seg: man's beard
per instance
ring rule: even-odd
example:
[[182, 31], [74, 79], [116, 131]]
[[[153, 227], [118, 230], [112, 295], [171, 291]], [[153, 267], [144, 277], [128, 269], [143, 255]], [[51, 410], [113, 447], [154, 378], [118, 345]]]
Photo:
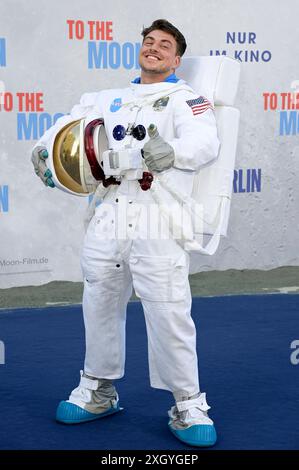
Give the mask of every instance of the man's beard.
[[169, 72], [171, 72], [171, 68], [169, 67], [162, 68], [158, 69], [157, 68], [153, 69], [145, 67], [144, 65], [140, 65], [141, 70], [146, 73], [153, 74], [163, 74]]

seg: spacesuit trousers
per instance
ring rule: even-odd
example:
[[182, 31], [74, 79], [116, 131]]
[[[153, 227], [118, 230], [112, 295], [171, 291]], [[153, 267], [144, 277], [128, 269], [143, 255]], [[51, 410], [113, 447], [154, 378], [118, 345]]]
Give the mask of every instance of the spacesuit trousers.
[[189, 266], [189, 256], [174, 239], [156, 240], [132, 238], [120, 239], [107, 236], [107, 227], [102, 229], [103, 221], [100, 216], [95, 215], [89, 225], [84, 242], [81, 261], [84, 279], [83, 309], [86, 339], [86, 352], [84, 370], [88, 375], [98, 378], [117, 379], [124, 375], [125, 359], [125, 333], [127, 304], [131, 296], [133, 286], [136, 294], [141, 300], [145, 317], [148, 342], [148, 354], [151, 387], [177, 392], [183, 391], [190, 396], [199, 392], [198, 368], [196, 348], [196, 330], [191, 315], [191, 304], [192, 300], [188, 278]]

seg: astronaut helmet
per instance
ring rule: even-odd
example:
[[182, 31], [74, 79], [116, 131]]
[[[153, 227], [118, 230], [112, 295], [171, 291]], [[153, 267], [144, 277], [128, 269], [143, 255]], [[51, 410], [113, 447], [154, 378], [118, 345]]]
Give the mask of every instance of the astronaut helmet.
[[83, 196], [87, 196], [93, 193], [100, 181], [104, 179], [101, 156], [104, 151], [108, 149], [108, 141], [104, 126], [104, 120], [100, 118], [90, 121], [83, 119], [73, 121], [64, 126], [52, 139], [49, 155], [48, 165], [53, 174], [52, 178], [57, 188], [74, 195]]

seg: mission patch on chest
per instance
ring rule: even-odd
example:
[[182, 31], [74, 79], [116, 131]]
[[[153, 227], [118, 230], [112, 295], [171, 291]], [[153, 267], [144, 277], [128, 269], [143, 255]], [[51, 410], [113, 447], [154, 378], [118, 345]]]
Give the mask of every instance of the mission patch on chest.
[[169, 96], [165, 96], [155, 101], [153, 105], [153, 109], [156, 111], [163, 111], [163, 109], [165, 109], [167, 105], [169, 100]]

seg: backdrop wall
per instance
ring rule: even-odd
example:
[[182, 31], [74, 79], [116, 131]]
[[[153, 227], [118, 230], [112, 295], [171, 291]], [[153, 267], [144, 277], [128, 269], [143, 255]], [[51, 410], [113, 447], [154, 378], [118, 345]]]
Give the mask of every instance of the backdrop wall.
[[241, 82], [235, 106], [240, 109], [241, 117], [229, 231], [214, 258], [202, 256], [202, 269], [268, 269], [285, 265], [299, 265], [299, 224], [298, 220], [299, 198], [298, 172], [299, 168], [299, 60], [297, 52], [299, 3], [295, 0], [253, 0], [249, 2], [242, 0], [174, 0], [170, 3], [163, 0], [154, 0], [146, 6], [138, 0], [112, 0], [108, 3], [100, 0], [52, 0], [2, 0], [0, 6], [0, 232], [0, 288], [45, 283], [54, 280], [81, 280], [79, 257], [84, 234], [83, 219], [88, 201], [43, 186], [34, 173], [30, 160], [31, 147], [60, 114], [67, 113], [84, 92], [125, 86], [139, 74], [137, 57], [141, 39], [140, 30], [158, 18], [166, 18], [183, 31], [188, 43], [187, 55], [212, 55], [224, 53], [241, 61]]

